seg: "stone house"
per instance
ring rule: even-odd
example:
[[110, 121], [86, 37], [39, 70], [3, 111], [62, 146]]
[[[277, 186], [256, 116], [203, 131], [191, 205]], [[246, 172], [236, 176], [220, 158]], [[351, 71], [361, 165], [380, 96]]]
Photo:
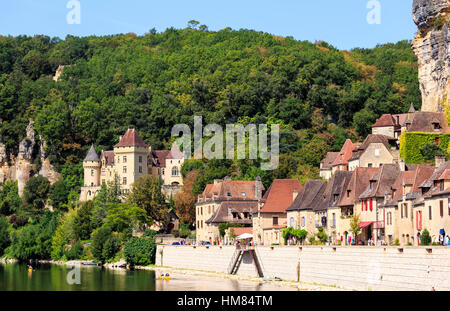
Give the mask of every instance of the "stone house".
[[316, 233], [316, 225], [314, 208], [317, 204], [323, 200], [323, 195], [328, 183], [318, 180], [308, 180], [304, 185], [295, 199], [290, 206], [286, 209], [287, 215], [287, 219], [289, 226], [295, 229], [302, 229], [307, 231], [309, 236]]
[[301, 183], [296, 179], [276, 179], [265, 193], [257, 207], [252, 213], [254, 240], [256, 244], [270, 245], [275, 244], [283, 244], [284, 242], [281, 236], [282, 230], [288, 226], [286, 210], [295, 199], [302, 187]]
[[379, 167], [385, 164], [399, 163], [399, 149], [397, 144], [397, 140], [389, 136], [369, 134], [362, 144], [354, 150], [352, 156], [349, 160], [349, 170], [351, 171], [358, 167]]
[[[377, 135], [382, 135], [397, 139], [398, 139], [401, 134], [402, 125], [407, 119], [408, 114], [383, 114], [372, 126], [372, 134]], [[413, 105], [412, 109], [414, 109]], [[411, 111], [411, 107], [410, 110]]]
[[326, 156], [320, 163], [320, 177], [324, 179], [324, 180], [328, 180], [331, 179], [332, 173], [332, 165], [340, 153], [338, 152], [328, 152]]
[[330, 206], [327, 211], [328, 219], [331, 219], [331, 224], [333, 224], [332, 219], [337, 219], [335, 226], [331, 226], [329, 222], [327, 227], [333, 243], [338, 243], [347, 244], [349, 236], [352, 236], [350, 224], [351, 217], [357, 212], [355, 207], [359, 201], [359, 196], [365, 191], [369, 184], [370, 179], [378, 170], [378, 168], [367, 168], [357, 167], [353, 172], [348, 182], [347, 186], [343, 187], [343, 193], [338, 204]]
[[236, 181], [226, 178], [223, 180], [214, 180], [214, 184], [208, 184], [202, 194], [198, 196], [196, 207], [196, 237], [198, 242], [204, 241], [208, 241], [212, 243], [221, 241], [222, 237], [220, 236], [219, 227], [220, 223], [230, 223], [242, 225], [248, 227], [252, 227], [252, 211], [256, 208], [262, 197], [262, 193], [265, 189], [259, 177], [256, 181]]

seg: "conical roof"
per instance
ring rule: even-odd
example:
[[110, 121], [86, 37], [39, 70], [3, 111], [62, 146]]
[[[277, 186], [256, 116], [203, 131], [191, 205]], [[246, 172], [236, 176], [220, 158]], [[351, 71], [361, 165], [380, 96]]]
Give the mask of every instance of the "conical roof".
[[411, 103], [408, 113], [415, 113], [416, 111], [414, 107], [413, 103]]
[[90, 149], [85, 159], [84, 158], [84, 162], [90, 161], [91, 162], [100, 162], [100, 160], [97, 153], [96, 152], [93, 145], [91, 145]]

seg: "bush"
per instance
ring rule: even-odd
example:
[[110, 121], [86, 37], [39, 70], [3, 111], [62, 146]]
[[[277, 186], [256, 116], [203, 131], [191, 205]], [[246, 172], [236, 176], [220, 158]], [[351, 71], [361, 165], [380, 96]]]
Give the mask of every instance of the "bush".
[[396, 238], [394, 242], [395, 247], [396, 246], [399, 246], [400, 244], [400, 242], [398, 238]]
[[173, 230], [172, 233], [174, 236], [174, 237], [178, 238], [180, 233], [179, 234], [179, 230]]
[[0, 217], [0, 256], [2, 256], [4, 252], [4, 251], [10, 244], [10, 237], [8, 229], [9, 225], [5, 217]]
[[126, 262], [132, 266], [137, 265], [141, 265], [143, 266], [156, 263], [155, 262], [156, 248], [156, 244], [153, 239], [132, 237], [125, 245], [124, 252]]
[[154, 238], [156, 236], [157, 232], [157, 231], [149, 229], [150, 230], [146, 230], [144, 234], [144, 237], [150, 238]]
[[421, 245], [426, 246], [431, 244], [431, 237], [428, 230], [426, 229], [424, 229], [420, 237], [421, 243]]
[[82, 244], [78, 241], [77, 241], [71, 246], [70, 250], [66, 251], [65, 255], [68, 261], [69, 260], [74, 260], [79, 259], [82, 257], [84, 248], [83, 248]]
[[119, 239], [113, 233], [110, 227], [104, 226], [96, 230], [93, 234], [92, 238], [91, 251], [94, 258], [102, 263], [104, 263], [113, 258], [114, 258], [115, 254], [120, 250], [120, 246]]

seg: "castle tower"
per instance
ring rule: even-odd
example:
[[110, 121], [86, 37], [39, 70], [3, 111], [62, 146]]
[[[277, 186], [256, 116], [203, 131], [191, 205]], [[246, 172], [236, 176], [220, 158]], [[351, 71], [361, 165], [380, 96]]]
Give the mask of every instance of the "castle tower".
[[83, 162], [84, 174], [84, 186], [87, 187], [95, 187], [100, 186], [100, 169], [101, 165], [100, 160], [95, 150], [93, 145], [92, 145], [86, 157]]
[[140, 177], [148, 173], [148, 158], [150, 153], [150, 149], [148, 145], [146, 145], [135, 129], [128, 129], [124, 136], [122, 136], [118, 144], [114, 145], [115, 169], [120, 180], [120, 184], [122, 191], [126, 194], [128, 193], [133, 183]]
[[86, 157], [83, 162], [84, 174], [84, 187], [81, 188], [80, 201], [88, 201], [94, 199], [100, 190], [100, 177], [101, 163], [97, 153], [96, 152], [93, 145], [92, 145]]

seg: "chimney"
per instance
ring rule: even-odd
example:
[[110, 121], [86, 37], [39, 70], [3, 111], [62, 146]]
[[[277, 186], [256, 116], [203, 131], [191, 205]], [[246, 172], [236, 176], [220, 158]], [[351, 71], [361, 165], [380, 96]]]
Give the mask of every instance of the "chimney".
[[261, 177], [257, 176], [259, 177], [256, 177], [255, 188], [255, 196], [258, 201], [262, 198], [262, 186]]
[[220, 179], [214, 179], [214, 185], [217, 185], [221, 183], [223, 181]]
[[298, 191], [299, 190], [295, 189], [293, 191], [293, 201], [295, 201], [295, 200], [298, 195]]
[[439, 155], [435, 157], [435, 166], [438, 167], [439, 167], [446, 162], [446, 160], [445, 156], [439, 156]]
[[400, 171], [402, 172], [406, 171], [406, 166], [405, 162], [403, 158], [401, 158], [399, 164]]

